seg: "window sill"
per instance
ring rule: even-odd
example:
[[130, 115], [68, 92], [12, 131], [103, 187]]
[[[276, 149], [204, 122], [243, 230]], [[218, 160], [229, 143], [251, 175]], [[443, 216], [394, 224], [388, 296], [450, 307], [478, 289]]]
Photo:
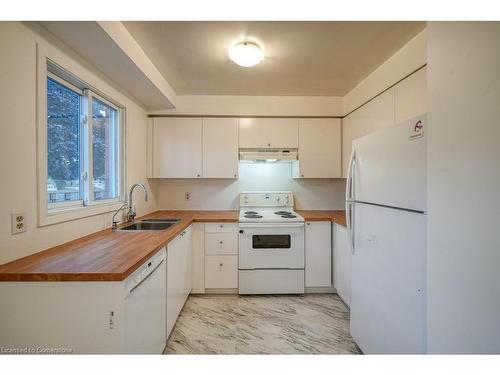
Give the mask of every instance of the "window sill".
[[54, 209], [45, 215], [39, 215], [38, 226], [41, 227], [55, 224], [80, 219], [87, 217], [93, 216], [115, 211], [119, 209], [123, 204], [122, 200], [117, 202], [105, 203], [97, 205], [81, 207], [73, 207]]

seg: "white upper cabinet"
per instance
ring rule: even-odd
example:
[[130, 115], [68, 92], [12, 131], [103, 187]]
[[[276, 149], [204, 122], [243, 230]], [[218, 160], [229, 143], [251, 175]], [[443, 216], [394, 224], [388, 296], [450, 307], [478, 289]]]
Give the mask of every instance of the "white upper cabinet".
[[298, 133], [299, 121], [295, 118], [241, 118], [239, 121], [239, 148], [298, 148]]
[[380, 129], [394, 125], [394, 88], [391, 88], [372, 100], [343, 119], [342, 174], [343, 177], [347, 177], [347, 169], [352, 149], [352, 141], [358, 138]]
[[341, 119], [300, 119], [299, 124], [299, 159], [298, 163], [294, 162], [293, 173], [293, 178], [337, 178], [341, 177]]
[[234, 118], [203, 118], [203, 156], [202, 161], [203, 167], [202, 176], [205, 178], [238, 178], [238, 119]]
[[154, 118], [152, 128], [152, 154], [151, 158], [152, 162], [152, 177], [157, 178], [198, 178], [202, 176], [202, 118]]
[[427, 112], [427, 75], [426, 68], [423, 68], [399, 83], [395, 87], [395, 122], [396, 124]]
[[347, 165], [350, 158], [352, 147], [352, 141], [360, 137], [385, 127], [394, 125], [413, 117], [421, 114], [427, 112], [427, 72], [425, 67], [411, 75], [363, 106], [353, 112], [343, 119], [342, 175], [346, 178], [347, 170]]

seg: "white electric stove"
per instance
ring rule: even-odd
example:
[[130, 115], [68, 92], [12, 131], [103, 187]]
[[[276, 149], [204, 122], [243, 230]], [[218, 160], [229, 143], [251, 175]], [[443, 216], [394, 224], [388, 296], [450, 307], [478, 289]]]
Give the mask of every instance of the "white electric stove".
[[304, 219], [293, 210], [293, 192], [283, 191], [265, 192], [260, 191], [256, 192], [244, 192], [240, 194], [239, 239], [239, 294], [304, 294]]

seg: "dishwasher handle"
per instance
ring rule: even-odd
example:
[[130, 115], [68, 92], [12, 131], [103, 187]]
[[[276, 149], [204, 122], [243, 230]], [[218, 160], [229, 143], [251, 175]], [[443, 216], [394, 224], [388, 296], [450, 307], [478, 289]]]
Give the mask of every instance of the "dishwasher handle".
[[146, 266], [143, 270], [137, 273], [128, 284], [126, 287], [126, 294], [129, 295], [131, 294], [148, 279], [153, 275], [157, 269], [161, 266], [166, 259], [165, 255], [159, 256], [154, 259], [147, 261]]
[[162, 259], [160, 263], [159, 263], [141, 280], [131, 288], [128, 294], [130, 295], [131, 294], [141, 285], [149, 278], [164, 261], [164, 259]]

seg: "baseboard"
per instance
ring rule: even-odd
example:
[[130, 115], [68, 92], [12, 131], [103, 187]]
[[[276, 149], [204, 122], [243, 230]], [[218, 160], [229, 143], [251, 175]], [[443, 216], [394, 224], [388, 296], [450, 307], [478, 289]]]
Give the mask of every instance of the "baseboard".
[[324, 293], [331, 294], [335, 294], [337, 293], [336, 289], [332, 286], [327, 286], [329, 287], [305, 287], [305, 294], [319, 294]]
[[[190, 293], [193, 295], [197, 295], [218, 294], [239, 294], [238, 288], [206, 288], [204, 293]], [[337, 293], [336, 289], [332, 286], [328, 287], [305, 287], [305, 294], [335, 294]]]
[[238, 294], [238, 289], [236, 288], [206, 288], [204, 294]]

